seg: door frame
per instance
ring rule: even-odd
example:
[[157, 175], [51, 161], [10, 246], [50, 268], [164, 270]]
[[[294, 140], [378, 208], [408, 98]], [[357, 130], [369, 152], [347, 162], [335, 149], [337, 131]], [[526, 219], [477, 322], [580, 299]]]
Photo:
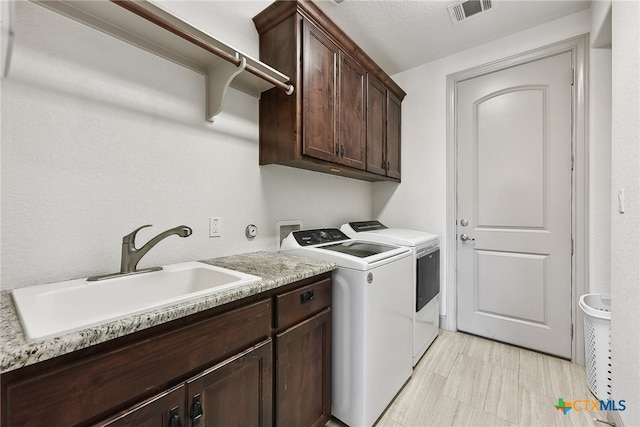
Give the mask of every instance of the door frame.
[[572, 178], [571, 224], [573, 244], [573, 253], [571, 269], [571, 277], [572, 361], [584, 365], [584, 343], [583, 318], [578, 306], [579, 297], [588, 292], [589, 286], [588, 261], [589, 257], [588, 230], [589, 189], [588, 174], [589, 161], [588, 154], [588, 58], [589, 34], [579, 36], [455, 73], [447, 75], [447, 153], [446, 266], [446, 316], [442, 326], [448, 330], [457, 331], [457, 214], [457, 119], [456, 114], [457, 84], [462, 81], [566, 52], [571, 52], [574, 72], [574, 82], [572, 94], [572, 152], [574, 160]]

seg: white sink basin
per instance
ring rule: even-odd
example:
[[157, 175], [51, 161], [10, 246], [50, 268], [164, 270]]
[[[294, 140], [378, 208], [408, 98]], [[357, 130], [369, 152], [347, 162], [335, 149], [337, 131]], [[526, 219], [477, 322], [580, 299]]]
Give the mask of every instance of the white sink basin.
[[143, 273], [90, 282], [85, 279], [79, 279], [12, 290], [14, 302], [28, 342], [56, 336], [104, 323], [142, 312], [178, 303], [191, 299], [258, 282], [262, 278], [199, 262], [188, 262], [166, 266], [160, 271]]

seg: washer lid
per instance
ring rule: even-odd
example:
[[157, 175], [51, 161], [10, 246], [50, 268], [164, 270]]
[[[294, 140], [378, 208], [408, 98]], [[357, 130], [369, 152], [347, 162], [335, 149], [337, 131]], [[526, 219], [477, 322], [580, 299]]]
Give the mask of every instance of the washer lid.
[[438, 241], [439, 237], [437, 235], [421, 231], [415, 230], [395, 228], [384, 228], [360, 232], [356, 232], [348, 223], [341, 226], [341, 231], [353, 238], [369, 240], [384, 243], [406, 246], [417, 246]]
[[335, 263], [339, 266], [359, 270], [368, 270], [411, 254], [411, 249], [405, 246], [400, 246], [363, 239], [351, 239], [336, 229], [316, 229], [314, 230], [305, 230], [293, 231], [283, 240], [280, 251], [309, 257]]
[[383, 244], [355, 240], [353, 241], [349, 241], [325, 245], [321, 246], [322, 249], [329, 250], [346, 254], [360, 258], [367, 258], [376, 255], [395, 250], [398, 246], [391, 246]]
[[[369, 242], [353, 241], [354, 247], [350, 247], [352, 242], [332, 243], [301, 247], [291, 250], [286, 247], [282, 252], [286, 252], [290, 250], [295, 254], [321, 260], [335, 263], [340, 267], [364, 271], [372, 269], [411, 255], [411, 249], [407, 247], [383, 245]], [[380, 251], [376, 250], [371, 254], [365, 249], [366, 245], [379, 246], [383, 246], [386, 248]], [[356, 253], [361, 249], [361, 253]]]

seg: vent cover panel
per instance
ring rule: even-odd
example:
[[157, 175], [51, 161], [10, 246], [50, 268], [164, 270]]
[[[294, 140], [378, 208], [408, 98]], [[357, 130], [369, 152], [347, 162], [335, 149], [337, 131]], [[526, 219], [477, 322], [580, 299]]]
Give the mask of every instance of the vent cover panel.
[[467, 0], [469, 1], [459, 2], [448, 6], [448, 11], [453, 24], [457, 24], [471, 17], [487, 11], [492, 8], [492, 0]]
[[471, 0], [463, 3], [462, 2], [462, 7], [466, 17], [469, 17], [481, 12], [482, 12], [482, 5], [480, 1]]

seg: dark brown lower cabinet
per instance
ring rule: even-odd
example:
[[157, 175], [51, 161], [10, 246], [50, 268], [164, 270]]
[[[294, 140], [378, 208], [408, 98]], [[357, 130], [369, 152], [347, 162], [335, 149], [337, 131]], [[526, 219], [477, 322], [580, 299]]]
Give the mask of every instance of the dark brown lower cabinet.
[[187, 398], [189, 409], [187, 426], [248, 426], [263, 427], [272, 425], [272, 341], [268, 340], [257, 347], [249, 350], [206, 371], [187, 382]]
[[331, 358], [331, 273], [329, 272], [223, 306], [184, 318], [83, 350], [2, 374], [0, 427], [81, 427], [85, 426], [118, 427], [213, 427], [256, 426], [301, 427], [323, 425], [330, 418]]
[[325, 424], [331, 415], [331, 309], [328, 308], [322, 312], [284, 331], [276, 336], [276, 354], [277, 364], [275, 370], [275, 387], [277, 399], [276, 410], [276, 426], [288, 427], [299, 426], [320, 426]]
[[182, 384], [166, 392], [162, 393], [107, 420], [95, 424], [96, 427], [143, 427], [252, 426], [259, 427], [272, 425], [272, 341], [270, 339], [214, 366]]
[[95, 425], [97, 426], [110, 427], [175, 427], [184, 426], [185, 385], [181, 385], [151, 398], [140, 404], [133, 407], [123, 413]]

